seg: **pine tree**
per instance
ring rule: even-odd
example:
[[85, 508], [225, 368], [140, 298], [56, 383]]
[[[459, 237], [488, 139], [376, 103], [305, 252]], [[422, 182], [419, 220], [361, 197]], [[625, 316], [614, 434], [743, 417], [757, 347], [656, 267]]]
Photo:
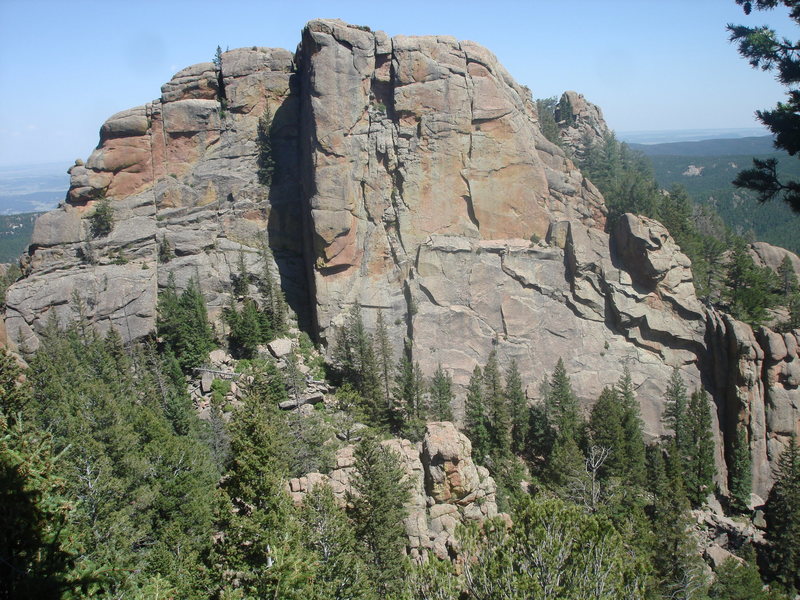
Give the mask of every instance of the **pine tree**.
[[674, 368], [670, 378], [666, 392], [663, 420], [666, 426], [673, 431], [676, 445], [682, 455], [688, 444], [686, 437], [687, 430], [686, 415], [688, 401], [686, 387], [681, 377], [678, 369]]
[[749, 504], [752, 485], [751, 459], [745, 426], [738, 426], [731, 453], [731, 459], [729, 471], [729, 487], [732, 504], [738, 511], [746, 511]]
[[231, 424], [231, 465], [222, 485], [223, 494], [218, 511], [219, 526], [226, 534], [217, 544], [209, 560], [212, 571], [220, 576], [219, 590], [226, 594], [238, 589], [249, 597], [267, 597], [299, 599], [308, 597], [313, 588], [313, 555], [297, 542], [300, 529], [296, 514], [283, 485], [288, 469], [290, 442], [284, 419], [275, 402], [281, 397], [268, 394], [266, 398], [254, 390], [246, 395], [243, 406], [235, 412]]
[[[4, 508], [0, 513], [0, 598], [60, 598], [66, 592], [79, 587], [82, 582], [74, 571], [75, 555], [63, 530], [69, 518], [70, 506], [64, 492], [64, 481], [57, 476], [57, 458], [54, 453], [52, 436], [31, 426], [17, 410], [23, 407], [17, 401], [28, 394], [28, 384], [19, 381], [19, 368], [3, 347], [0, 351], [0, 420], [0, 505]], [[85, 573], [86, 580], [97, 576], [92, 573]], [[10, 410], [14, 410], [14, 417], [9, 416]]]
[[715, 580], [709, 590], [708, 596], [710, 600], [770, 600], [771, 595], [765, 589], [755, 562], [755, 555], [750, 546], [751, 557], [743, 564], [732, 558], [727, 558], [717, 570]]
[[453, 401], [452, 384], [452, 379], [450, 375], [443, 370], [440, 362], [433, 376], [429, 390], [430, 398], [430, 408], [431, 418], [440, 421], [453, 421], [452, 403]]
[[233, 296], [244, 297], [248, 295], [249, 287], [249, 276], [246, 265], [244, 253], [243, 249], [240, 249], [237, 262], [237, 271], [235, 274], [231, 274]]
[[635, 396], [630, 373], [626, 365], [617, 387], [622, 408], [622, 419], [624, 463], [625, 477], [628, 483], [635, 485], [644, 485], [645, 477], [645, 448], [643, 436], [643, 426], [640, 414], [639, 404]]
[[396, 369], [395, 385], [394, 390], [395, 404], [392, 420], [398, 433], [414, 441], [420, 440], [424, 429], [424, 421], [425, 413], [423, 403], [424, 386], [418, 363], [412, 363], [410, 356], [410, 348], [407, 347], [400, 359]]
[[378, 427], [385, 426], [391, 422], [391, 412], [387, 410], [383, 400], [384, 389], [382, 384], [378, 365], [371, 336], [368, 334], [362, 318], [360, 306], [356, 303], [351, 309], [344, 327], [337, 333], [334, 359], [344, 381], [351, 383], [359, 393], [363, 403], [361, 409], [372, 425]]
[[23, 383], [22, 371], [14, 358], [4, 346], [0, 346], [0, 410], [4, 411], [8, 420], [12, 423], [16, 420], [16, 414], [25, 409], [30, 401], [30, 386]]
[[410, 485], [406, 479], [401, 460], [395, 453], [379, 443], [375, 438], [367, 436], [356, 446], [355, 455], [356, 474], [351, 481], [353, 491], [348, 499], [357, 537], [366, 551], [365, 559], [369, 568], [372, 582], [376, 587], [380, 598], [390, 597], [401, 588], [405, 567], [404, 554], [406, 533], [403, 522], [407, 512], [405, 505], [410, 496]]
[[490, 447], [489, 453], [496, 459], [506, 458], [510, 455], [512, 443], [512, 423], [510, 410], [502, 383], [496, 352], [494, 349], [490, 354], [483, 370], [484, 388], [484, 403], [486, 407], [489, 425]]
[[800, 589], [800, 447], [798, 447], [797, 438], [793, 436], [789, 444], [781, 453], [775, 474], [775, 484], [770, 492], [766, 507], [767, 537], [771, 544], [770, 555], [770, 569], [775, 580], [791, 594]]
[[601, 393], [591, 412], [589, 423], [592, 444], [609, 450], [609, 455], [601, 471], [601, 475], [621, 477], [626, 469], [625, 436], [623, 427], [624, 417], [624, 411], [617, 389], [606, 387]]
[[191, 279], [186, 289], [179, 296], [175, 286], [174, 276], [170, 275], [169, 283], [159, 296], [157, 327], [159, 335], [175, 354], [182, 368], [185, 372], [202, 364], [214, 346], [214, 339], [208, 320], [204, 298], [195, 279]]
[[327, 485], [318, 485], [304, 498], [301, 513], [301, 520], [304, 526], [304, 539], [309, 549], [315, 553], [319, 565], [316, 571], [314, 581], [314, 598], [321, 600], [327, 599], [344, 600], [367, 600], [375, 597], [372, 582], [369, 577], [368, 570], [361, 557], [353, 528], [344, 511], [339, 507], [331, 490]]
[[708, 395], [704, 390], [699, 390], [692, 393], [687, 410], [687, 419], [688, 443], [684, 479], [688, 497], [693, 504], [697, 506], [701, 504], [708, 493], [712, 491], [713, 477], [715, 473], [714, 452], [714, 444], [711, 428], [712, 422], [711, 407]]
[[506, 401], [511, 413], [511, 427], [512, 449], [515, 454], [520, 455], [526, 451], [530, 422], [527, 402], [516, 360], [512, 359], [506, 373], [505, 384], [505, 393]]
[[580, 420], [578, 408], [578, 401], [572, 389], [571, 384], [562, 359], [559, 358], [550, 381], [549, 392], [546, 399], [546, 404], [549, 420], [556, 429], [558, 437], [575, 437], [579, 434]]
[[388, 329], [384, 320], [382, 311], [378, 310], [376, 329], [374, 340], [375, 351], [383, 392], [383, 401], [386, 412], [391, 411], [392, 393], [391, 387], [392, 371], [392, 352]]
[[472, 457], [480, 464], [485, 464], [491, 448], [490, 427], [484, 396], [483, 375], [480, 367], [476, 366], [469, 381], [465, 405], [465, 433], [472, 443]]

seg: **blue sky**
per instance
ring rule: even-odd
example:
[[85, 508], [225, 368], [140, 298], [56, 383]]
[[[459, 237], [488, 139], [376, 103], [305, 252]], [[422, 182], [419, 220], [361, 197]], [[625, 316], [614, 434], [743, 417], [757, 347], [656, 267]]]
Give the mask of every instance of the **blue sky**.
[[755, 127], [754, 109], [770, 107], [785, 93], [770, 74], [752, 70], [727, 40], [726, 23], [769, 24], [792, 39], [800, 38], [800, 33], [780, 9], [746, 17], [733, 0], [573, 0], [483, 1], [407, 0], [403, 2], [255, 0], [139, 0], [135, 3], [118, 0], [0, 0], [0, 165], [65, 161], [65, 168], [76, 158], [86, 158], [95, 146], [100, 125], [110, 114], [158, 98], [160, 86], [185, 65], [211, 60], [217, 45], [231, 48], [256, 45], [295, 49], [304, 23], [316, 17], [336, 17], [395, 35], [447, 34], [479, 42], [493, 51], [517, 81], [530, 87], [535, 97], [547, 97], [573, 88], [601, 107], [612, 129], [620, 131]]

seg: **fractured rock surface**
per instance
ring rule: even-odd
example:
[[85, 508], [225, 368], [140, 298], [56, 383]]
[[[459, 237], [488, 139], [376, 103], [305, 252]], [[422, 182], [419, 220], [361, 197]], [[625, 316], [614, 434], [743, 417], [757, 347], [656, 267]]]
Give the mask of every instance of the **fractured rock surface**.
[[[252, 275], [271, 267], [303, 325], [331, 350], [334, 333], [354, 304], [360, 304], [367, 328], [372, 328], [381, 309], [398, 354], [406, 337], [426, 376], [440, 364], [453, 375], [457, 394], [456, 417], [470, 373], [496, 348], [502, 365], [517, 360], [531, 401], [540, 399], [539, 386], [561, 356], [586, 407], [629, 366], [649, 436], [662, 435], [663, 392], [673, 368], [678, 368], [690, 390], [703, 385], [714, 398], [720, 486], [725, 489], [725, 458], [739, 425], [746, 427], [753, 457], [754, 491], [763, 497], [771, 484], [771, 467], [792, 432], [800, 432], [798, 332], [783, 334], [753, 329], [701, 304], [695, 295], [690, 262], [658, 222], [628, 214], [607, 231], [604, 199], [560, 148], [542, 137], [530, 91], [517, 84], [486, 48], [445, 36], [391, 38], [331, 19], [309, 22], [297, 52], [255, 47], [223, 53], [221, 72], [210, 62], [187, 67], [162, 87], [160, 99], [113, 116], [101, 128], [99, 145], [86, 162], [71, 167], [71, 188], [62, 207], [38, 219], [23, 278], [7, 290], [6, 330], [10, 343], [32, 352], [51, 314], [64, 324], [80, 308], [101, 330], [114, 325], [126, 340], [141, 338], [154, 330], [158, 291], [173, 278], [179, 290], [198, 280], [218, 332], [225, 334], [220, 311], [229, 304], [240, 257]], [[569, 91], [568, 145], [607, 133], [599, 108]], [[275, 169], [271, 185], [259, 183], [259, 117], [271, 115], [270, 139]], [[101, 197], [111, 200], [115, 225], [108, 236], [92, 237], [88, 219]], [[758, 260], [776, 269], [785, 251], [753, 245]]]

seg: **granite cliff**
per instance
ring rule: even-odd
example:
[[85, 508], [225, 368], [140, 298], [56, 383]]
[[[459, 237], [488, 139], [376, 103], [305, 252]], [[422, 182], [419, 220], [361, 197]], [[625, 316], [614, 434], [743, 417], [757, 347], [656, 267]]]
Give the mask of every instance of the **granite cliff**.
[[[306, 25], [297, 52], [255, 47], [224, 52], [219, 66], [204, 62], [178, 72], [152, 103], [113, 115], [101, 128], [99, 144], [86, 162], [72, 166], [70, 191], [60, 208], [39, 218], [24, 265], [25, 277], [8, 289], [5, 322], [9, 343], [26, 352], [34, 351], [51, 315], [63, 322], [72, 317], [76, 297], [100, 330], [113, 326], [127, 339], [139, 339], [154, 330], [158, 290], [173, 276], [179, 288], [197, 278], [219, 332], [221, 311], [232, 296], [231, 280], [241, 256], [249, 270], [273, 269], [302, 325], [330, 350], [334, 332], [356, 302], [370, 328], [381, 309], [398, 351], [405, 338], [428, 376], [440, 362], [463, 389], [475, 364], [483, 364], [493, 347], [503, 361], [517, 359], [531, 401], [539, 397], [539, 384], [562, 356], [579, 396], [588, 404], [619, 378], [624, 364], [630, 368], [649, 436], [662, 435], [663, 394], [672, 369], [678, 367], [689, 388], [704, 386], [714, 398], [720, 485], [725, 488], [725, 455], [740, 422], [747, 430], [753, 461], [754, 492], [764, 495], [771, 484], [771, 465], [792, 432], [800, 432], [800, 334], [753, 329], [697, 301], [690, 263], [659, 222], [629, 214], [607, 229], [604, 198], [561, 148], [543, 137], [529, 90], [517, 84], [489, 51], [474, 43], [446, 37], [393, 37], [333, 20], [315, 20]], [[563, 141], [577, 153], [587, 137], [609, 131], [598, 108], [569, 91]], [[274, 174], [269, 186], [259, 183], [259, 121], [269, 125]], [[109, 236], [92, 236], [88, 218], [102, 198], [112, 201], [115, 224]], [[760, 249], [764, 264], [787, 251], [771, 247]]]

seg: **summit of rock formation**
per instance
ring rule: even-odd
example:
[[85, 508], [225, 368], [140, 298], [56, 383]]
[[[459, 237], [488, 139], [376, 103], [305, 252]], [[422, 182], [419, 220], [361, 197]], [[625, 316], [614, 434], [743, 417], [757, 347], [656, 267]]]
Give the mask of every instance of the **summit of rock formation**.
[[[713, 395], [719, 483], [725, 488], [725, 457], [741, 424], [746, 429], [753, 459], [754, 491], [763, 496], [771, 484], [771, 465], [792, 433], [800, 431], [799, 332], [757, 331], [697, 301], [690, 262], [659, 222], [630, 214], [607, 228], [605, 200], [562, 149], [542, 136], [530, 91], [516, 83], [488, 49], [446, 36], [393, 37], [335, 20], [314, 20], [306, 25], [297, 51], [255, 47], [222, 52], [220, 64], [202, 63], [177, 72], [155, 101], [112, 116], [101, 128], [99, 145], [87, 160], [70, 168], [71, 186], [63, 205], [37, 220], [32, 246], [24, 260], [25, 277], [8, 289], [5, 321], [9, 341], [23, 352], [35, 351], [48, 320], [70, 321], [79, 299], [83, 313], [102, 330], [114, 326], [125, 340], [140, 339], [154, 331], [158, 293], [172, 278], [179, 289], [196, 279], [220, 335], [222, 309], [230, 303], [240, 258], [253, 274], [269, 268], [279, 279], [300, 324], [331, 353], [336, 331], [356, 303], [370, 329], [381, 310], [398, 353], [405, 340], [427, 376], [441, 364], [453, 377], [457, 393], [456, 418], [462, 415], [463, 390], [473, 370], [495, 349], [502, 365], [516, 359], [532, 403], [540, 399], [540, 385], [561, 356], [580, 400], [587, 406], [629, 366], [648, 435], [661, 436], [664, 391], [673, 369], [677, 368], [690, 390], [701, 386]], [[570, 91], [560, 104], [563, 137], [572, 150], [609, 132], [598, 108]], [[103, 198], [111, 203], [114, 225], [109, 235], [93, 236], [89, 218]], [[268, 186], [258, 176], [265, 158], [275, 165]], [[269, 157], [259, 139], [266, 134], [270, 142]]]

